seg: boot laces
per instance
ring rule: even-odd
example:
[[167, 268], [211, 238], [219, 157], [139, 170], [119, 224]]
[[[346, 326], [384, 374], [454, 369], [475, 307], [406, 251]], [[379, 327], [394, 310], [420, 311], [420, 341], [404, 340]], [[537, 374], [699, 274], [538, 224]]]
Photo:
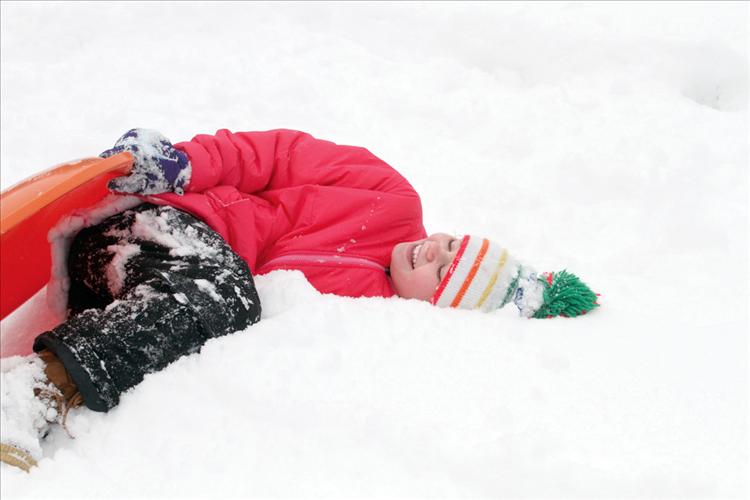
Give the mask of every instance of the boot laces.
[[74, 438], [66, 424], [68, 414], [71, 408], [79, 406], [83, 399], [78, 392], [67, 402], [62, 393], [53, 385], [46, 386], [35, 388], [35, 395], [45, 404], [48, 409], [53, 409], [57, 412], [53, 418], [49, 418], [46, 412], [45, 419], [51, 423], [59, 423], [67, 433], [69, 437]]

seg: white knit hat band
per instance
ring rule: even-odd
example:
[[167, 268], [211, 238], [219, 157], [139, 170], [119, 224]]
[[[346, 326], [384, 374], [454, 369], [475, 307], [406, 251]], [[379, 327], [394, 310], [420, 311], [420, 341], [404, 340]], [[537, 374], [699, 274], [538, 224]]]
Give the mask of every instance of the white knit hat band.
[[468, 235], [463, 238], [463, 240], [453, 264], [439, 286], [438, 291], [433, 299], [433, 303], [440, 307], [457, 307], [453, 304], [462, 286], [465, 278], [469, 273], [472, 266], [481, 248], [481, 238], [472, 237]]
[[501, 307], [507, 299], [508, 287], [512, 285], [518, 275], [520, 265], [503, 247], [484, 238], [473, 236], [465, 236], [453, 264], [438, 288], [431, 302], [441, 307], [452, 307], [490, 311]]
[[484, 311], [490, 311], [495, 310], [503, 306], [507, 297], [509, 288], [513, 283], [518, 274], [520, 266], [519, 262], [504, 249], [504, 253], [506, 257], [505, 262], [499, 262], [492, 289], [490, 290], [487, 298], [480, 308]]
[[487, 242], [486, 251], [481, 257], [481, 262], [474, 261], [474, 265], [477, 266], [474, 276], [467, 276], [464, 282], [466, 286], [466, 290], [461, 301], [457, 307], [468, 309], [483, 308], [488, 307], [492, 308], [492, 301], [488, 300], [495, 288], [498, 276], [507, 263], [508, 257], [508, 253], [498, 245], [488, 240], [483, 240]]

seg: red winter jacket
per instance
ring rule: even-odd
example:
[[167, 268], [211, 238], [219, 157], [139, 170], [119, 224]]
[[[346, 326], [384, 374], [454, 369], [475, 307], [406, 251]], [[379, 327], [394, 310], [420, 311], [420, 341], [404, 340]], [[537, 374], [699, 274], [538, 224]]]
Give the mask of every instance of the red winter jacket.
[[393, 296], [394, 290], [386, 271], [393, 246], [400, 242], [417, 240], [425, 237], [419, 196], [405, 178], [365, 148], [335, 144], [298, 131], [280, 129], [271, 131], [233, 133], [222, 129], [214, 135], [200, 135], [174, 146], [188, 155], [192, 166], [191, 180], [183, 196], [169, 193], [148, 198], [153, 201], [169, 204], [197, 216], [218, 232], [247, 263], [254, 274], [262, 274], [278, 269], [296, 269], [302, 271], [311, 284], [320, 292], [348, 296]]

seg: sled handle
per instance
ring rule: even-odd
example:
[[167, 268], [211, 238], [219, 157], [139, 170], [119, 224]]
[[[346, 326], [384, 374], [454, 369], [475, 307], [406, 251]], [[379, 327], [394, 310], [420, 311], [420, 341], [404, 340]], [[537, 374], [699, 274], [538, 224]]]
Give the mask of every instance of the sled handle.
[[109, 174], [112, 178], [130, 173], [133, 163], [132, 155], [126, 151], [107, 158], [87, 158], [59, 165], [22, 181], [0, 193], [0, 235], [4, 234], [67, 193], [101, 175]]

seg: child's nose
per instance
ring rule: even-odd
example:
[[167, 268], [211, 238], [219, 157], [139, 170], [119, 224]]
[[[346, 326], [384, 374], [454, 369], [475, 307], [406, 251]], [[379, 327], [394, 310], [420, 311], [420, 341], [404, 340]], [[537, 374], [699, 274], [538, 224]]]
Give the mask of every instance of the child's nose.
[[432, 242], [429, 242], [425, 244], [428, 245], [426, 249], [425, 256], [428, 262], [430, 262], [434, 261], [437, 256], [437, 249], [436, 245]]

